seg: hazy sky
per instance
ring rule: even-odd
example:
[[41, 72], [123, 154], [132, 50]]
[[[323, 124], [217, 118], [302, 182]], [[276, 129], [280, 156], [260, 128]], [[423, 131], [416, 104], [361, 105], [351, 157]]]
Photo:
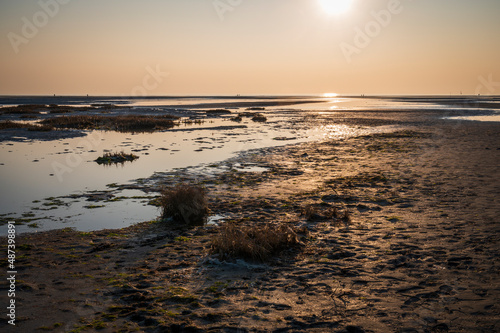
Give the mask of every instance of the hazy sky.
[[[500, 83], [500, 0], [199, 0], [0, 0], [0, 94], [151, 95], [312, 94], [331, 92], [345, 94], [452, 94], [465, 93], [500, 94], [500, 85], [484, 84], [485, 80]], [[335, 12], [333, 2], [352, 1], [345, 13]]]

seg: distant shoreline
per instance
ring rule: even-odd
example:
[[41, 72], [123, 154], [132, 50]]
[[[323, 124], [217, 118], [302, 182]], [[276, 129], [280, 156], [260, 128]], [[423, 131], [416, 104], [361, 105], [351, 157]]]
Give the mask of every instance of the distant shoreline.
[[[496, 95], [492, 96], [460, 95], [380, 95], [349, 95], [330, 97], [319, 95], [254, 95], [236, 96], [232, 95], [226, 96], [159, 96], [77, 96], [63, 95], [59, 96], [37, 95], [6, 95], [0, 96], [0, 105], [18, 105], [29, 104], [85, 105], [99, 103], [134, 106], [135, 102], [145, 101], [149, 107], [188, 108], [215, 108], [264, 107], [287, 106], [314, 103], [321, 103], [329, 100], [340, 99], [371, 99], [388, 100], [411, 103], [430, 103], [442, 105], [462, 105], [483, 108], [500, 109], [500, 96]], [[193, 100], [192, 104], [181, 104], [188, 100]], [[153, 104], [155, 100], [160, 101], [157, 105]], [[212, 102], [202, 102], [207, 100], [215, 100]], [[183, 101], [179, 104], [173, 103], [176, 101]], [[172, 104], [165, 103], [172, 100]], [[197, 99], [201, 103], [196, 103]]]

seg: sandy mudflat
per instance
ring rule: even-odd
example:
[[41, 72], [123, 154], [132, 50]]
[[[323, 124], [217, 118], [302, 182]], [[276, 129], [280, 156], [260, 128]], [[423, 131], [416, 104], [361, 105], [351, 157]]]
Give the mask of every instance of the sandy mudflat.
[[[217, 225], [187, 230], [174, 230], [155, 223], [145, 223], [125, 229], [84, 233], [68, 230], [35, 233], [18, 237], [17, 270], [17, 327], [8, 326], [2, 314], [1, 332], [33, 332], [41, 328], [54, 332], [83, 331], [122, 332], [135, 331], [158, 332], [500, 332], [500, 220], [500, 143], [498, 123], [458, 122], [440, 120], [430, 113], [417, 115], [393, 112], [337, 114], [338, 122], [352, 124], [400, 124], [404, 129], [394, 133], [273, 148], [243, 157], [239, 162], [265, 167], [267, 171], [256, 173], [230, 170], [216, 176], [196, 179], [208, 188], [211, 210], [243, 225], [284, 221], [296, 226], [306, 226], [308, 232], [300, 235], [302, 245], [283, 253], [267, 263], [221, 262], [208, 254], [211, 239], [217, 232]], [[347, 224], [321, 218], [322, 212], [333, 207], [349, 211], [352, 221]], [[300, 214], [308, 204], [317, 208], [318, 215], [308, 220]], [[5, 279], [0, 286], [1, 303], [6, 304], [7, 285]], [[2, 238], [2, 252], [6, 253], [5, 242]]]

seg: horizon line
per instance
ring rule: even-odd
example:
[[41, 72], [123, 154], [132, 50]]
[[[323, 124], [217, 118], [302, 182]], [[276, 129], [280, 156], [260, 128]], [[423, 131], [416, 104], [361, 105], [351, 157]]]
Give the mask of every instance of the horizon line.
[[99, 95], [82, 94], [84, 95], [72, 94], [51, 95], [43, 94], [16, 94], [0, 95], [0, 98], [19, 97], [34, 97], [59, 98], [63, 97], [100, 98], [115, 98], [138, 99], [165, 98], [205, 98], [209, 97], [216, 98], [244, 98], [249, 97], [253, 98], [258, 97], [304, 97], [337, 98], [361, 98], [406, 97], [500, 97], [500, 94], [493, 95], [479, 94], [402, 94], [337, 94], [329, 96], [332, 93], [320, 93], [316, 94], [235, 94], [227, 95], [223, 94], [203, 95], [205, 94], [183, 95], [149, 95], [145, 96], [127, 95], [115, 95], [111, 94]]

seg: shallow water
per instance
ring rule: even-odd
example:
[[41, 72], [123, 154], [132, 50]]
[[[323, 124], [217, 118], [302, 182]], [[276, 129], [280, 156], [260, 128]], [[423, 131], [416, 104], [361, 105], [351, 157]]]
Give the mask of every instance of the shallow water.
[[[0, 142], [0, 217], [6, 220], [25, 217], [42, 219], [26, 222], [18, 227], [18, 232], [45, 230], [66, 227], [72, 227], [84, 231], [106, 228], [121, 228], [137, 222], [155, 219], [159, 214], [158, 208], [147, 204], [155, 194], [134, 190], [124, 190], [114, 194], [128, 199], [96, 203], [80, 197], [71, 197], [98, 191], [113, 191], [114, 187], [106, 185], [130, 183], [140, 178], [147, 178], [156, 173], [167, 173], [177, 168], [198, 166], [198, 170], [216, 171], [207, 166], [235, 156], [240, 152], [254, 149], [327, 139], [341, 139], [353, 136], [392, 131], [397, 127], [386, 126], [365, 128], [342, 125], [320, 125], [312, 126], [301, 120], [303, 116], [309, 113], [323, 116], [341, 110], [437, 108], [437, 104], [368, 99], [331, 98], [322, 103], [303, 104], [288, 108], [270, 107], [263, 111], [268, 118], [268, 123], [256, 123], [245, 117], [241, 124], [230, 121], [229, 116], [208, 120], [201, 124], [182, 125], [166, 132], [134, 134], [112, 132], [90, 131], [86, 137], [46, 141]], [[93, 161], [107, 151], [133, 153], [139, 156], [138, 160], [121, 165], [103, 166]], [[250, 172], [263, 172], [264, 168], [257, 166], [245, 166], [234, 164], [235, 169]], [[242, 125], [246, 128], [222, 129], [216, 127]], [[5, 235], [7, 228], [0, 226], [0, 234]], [[192, 103], [188, 98], [181, 102]], [[147, 104], [155, 102], [148, 99]], [[223, 99], [211, 99], [219, 102]]]
[[472, 121], [491, 122], [500, 122], [500, 114], [495, 114], [497, 115], [478, 116], [474, 116], [454, 117], [450, 117], [446, 119], [455, 120], [463, 120]]
[[[73, 226], [80, 230], [88, 230], [123, 227], [129, 221], [135, 222], [154, 219], [159, 215], [157, 209], [146, 202], [135, 202], [130, 200], [108, 203], [103, 207], [88, 209], [84, 208], [89, 202], [82, 203], [77, 200], [63, 200], [64, 204], [48, 206], [51, 210], [45, 211], [51, 200], [43, 199], [111, 189], [105, 185], [116, 183], [123, 184], [138, 178], [149, 177], [156, 172], [167, 172], [177, 168], [208, 164], [221, 161], [232, 157], [238, 152], [256, 148], [267, 147], [316, 139], [306, 131], [298, 135], [295, 129], [279, 126], [281, 118], [269, 116], [269, 121], [273, 126], [256, 123], [247, 118], [240, 124], [248, 127], [229, 130], [211, 129], [220, 126], [231, 126], [236, 124], [226, 119], [216, 119], [197, 125], [183, 125], [170, 131], [153, 133], [135, 134], [95, 131], [90, 131], [87, 137], [49, 141], [5, 142], [0, 143], [0, 185], [3, 190], [0, 193], [0, 212], [5, 218], [18, 217], [24, 213], [50, 217], [50, 219], [33, 221], [39, 226], [36, 230], [51, 229], [55, 227]], [[93, 161], [107, 151], [122, 151], [139, 155], [139, 160], [111, 166], [99, 165]], [[295, 139], [284, 142], [274, 139], [278, 137], [289, 137]], [[34, 230], [25, 225], [19, 227], [19, 231]], [[258, 169], [248, 169], [249, 173], [259, 171]]]
[[369, 109], [377, 110], [400, 109], [404, 110], [411, 109], [426, 109], [447, 108], [447, 106], [440, 105], [435, 103], [421, 102], [394, 101], [390, 100], [385, 100], [374, 98], [351, 98], [340, 97], [336, 98], [331, 98], [325, 99], [325, 102], [321, 103], [301, 104], [297, 106], [291, 106], [290, 109], [297, 109], [313, 111], [322, 111], [326, 112], [330, 111], [351, 110], [371, 110]]
[[[168, 172], [178, 168], [208, 165], [234, 157], [236, 153], [252, 149], [330, 138], [343, 138], [354, 135], [367, 134], [377, 130], [373, 129], [354, 129], [347, 126], [330, 127], [319, 127], [299, 133], [295, 130], [279, 128], [264, 128], [250, 124], [249, 128], [229, 131], [218, 131], [202, 130], [187, 132], [140, 134], [135, 135], [111, 132], [91, 132], [87, 138], [64, 139], [53, 142], [21, 142], [0, 144], [1, 174], [0, 187], [10, 190], [1, 192], [0, 214], [12, 214], [7, 217], [21, 217], [22, 213], [33, 213], [38, 217], [48, 217], [48, 219], [34, 221], [37, 225], [36, 230], [45, 230], [61, 227], [74, 227], [79, 230], [85, 231], [103, 228], [119, 228], [136, 222], [155, 219], [159, 214], [158, 209], [147, 204], [149, 200], [139, 199], [105, 203], [105, 207], [83, 208], [94, 203], [80, 199], [63, 198], [61, 203], [51, 205], [53, 197], [79, 195], [93, 191], [108, 191], [114, 189], [105, 185], [116, 183], [123, 184], [139, 178], [149, 177], [156, 172]], [[93, 161], [106, 150], [132, 152], [140, 157], [138, 160], [121, 165], [103, 166]], [[257, 166], [240, 166], [235, 163], [234, 168], [248, 172], [263, 172], [264, 168]], [[147, 195], [141, 191], [133, 194], [121, 193], [116, 195], [128, 197]], [[24, 224], [18, 228], [20, 232], [34, 230]], [[294, 139], [282, 141], [273, 138], [287, 136]], [[209, 169], [211, 173], [217, 170]]]

